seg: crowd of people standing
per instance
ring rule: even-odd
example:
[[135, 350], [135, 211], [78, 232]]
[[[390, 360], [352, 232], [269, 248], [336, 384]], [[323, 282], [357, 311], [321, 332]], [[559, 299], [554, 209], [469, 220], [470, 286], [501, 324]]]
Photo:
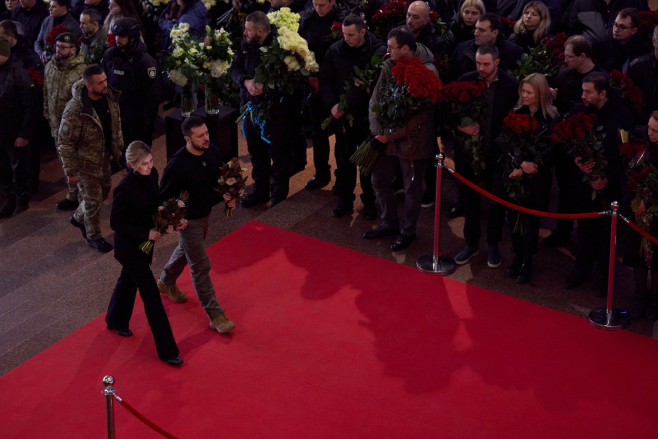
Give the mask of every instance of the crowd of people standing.
[[[184, 124], [185, 145], [167, 166], [160, 189], [152, 188], [158, 174], [147, 165], [159, 106], [172, 95], [161, 67], [162, 56], [173, 49], [169, 30], [184, 23], [190, 36], [201, 39], [225, 10], [242, 17], [243, 32], [232, 32], [234, 57], [229, 74], [240, 90], [240, 106], [257, 105], [266, 93], [271, 104], [266, 123], [243, 117], [242, 125], [252, 165], [253, 190], [240, 201], [244, 208], [281, 203], [287, 198], [296, 145], [305, 136], [312, 142], [314, 174], [305, 187], [313, 191], [331, 183], [329, 136], [335, 136], [335, 218], [353, 213], [359, 177], [364, 218], [381, 222], [362, 236], [371, 240], [396, 235], [390, 250], [402, 251], [414, 242], [420, 208], [433, 205], [435, 172], [433, 158], [440, 148], [454, 158], [456, 170], [487, 190], [528, 208], [548, 210], [553, 177], [558, 185], [557, 204], [560, 213], [603, 211], [616, 199], [629, 216], [644, 214], [651, 206], [638, 206], [627, 181], [638, 156], [625, 160], [619, 146], [628, 143], [620, 131], [646, 145], [640, 158], [650, 164], [658, 133], [658, 31], [654, 0], [497, 0], [440, 0], [404, 2], [399, 22], [383, 25], [387, 1], [301, 0], [243, 1], [213, 6], [200, 0], [173, 0], [154, 15], [154, 2], [130, 0], [6, 0], [0, 9], [0, 153], [1, 218], [17, 215], [29, 208], [30, 195], [38, 191], [39, 149], [50, 141], [56, 147], [67, 183], [66, 197], [57, 202], [56, 209], [73, 212], [69, 219], [90, 247], [105, 253], [113, 250], [100, 231], [99, 210], [110, 192], [111, 173], [124, 165], [131, 171], [119, 188], [140, 187], [149, 206], [162, 197], [203, 185], [218, 177], [219, 164], [208, 146], [207, 127], [195, 118]], [[186, 300], [174, 281], [189, 261], [197, 293], [214, 329], [223, 334], [235, 327], [217, 303], [202, 242], [210, 208], [222, 199], [200, 193], [193, 197], [186, 223], [178, 230], [180, 243], [156, 285], [144, 276], [149, 261], [124, 250], [140, 238], [156, 240], [141, 214], [138, 234], [117, 212], [136, 202], [116, 190], [111, 223], [123, 268], [108, 315], [108, 327], [127, 337], [130, 314], [118, 311], [137, 289], [151, 297], [150, 318], [161, 358], [177, 366], [178, 351], [153, 296], [156, 290], [179, 302]], [[445, 210], [449, 217], [464, 216], [464, 248], [455, 255], [455, 263], [465, 265], [480, 252], [482, 207], [486, 207], [486, 262], [492, 270], [503, 265], [500, 249], [505, 223], [512, 224], [513, 259], [505, 271], [521, 285], [532, 281], [533, 257], [539, 249], [539, 217], [506, 209], [459, 185], [456, 203]], [[378, 115], [396, 65], [415, 58], [444, 84], [473, 84], [481, 89], [481, 118], [459, 118], [446, 102], [416, 107], [393, 128], [382, 125]], [[286, 7], [300, 15], [298, 32], [313, 53], [320, 69], [292, 94], [270, 89], [255, 79], [263, 48], [270, 48], [279, 33], [265, 13]], [[565, 289], [575, 288], [594, 274], [598, 294], [606, 293], [609, 221], [604, 218], [578, 220], [574, 269], [565, 279]], [[636, 271], [634, 317], [658, 318], [658, 276], [646, 279], [655, 266], [633, 236], [621, 236], [625, 262]], [[562, 120], [581, 113], [595, 116], [599, 156], [572, 149], [555, 132]], [[524, 73], [519, 67], [561, 32], [568, 37], [560, 46], [560, 71]], [[370, 173], [364, 174], [352, 158], [363, 142], [375, 145], [380, 153]], [[611, 81], [616, 73], [640, 89], [644, 104], [635, 107]], [[564, 247], [571, 239], [574, 221], [562, 220], [544, 244]], [[526, 120], [531, 129], [518, 131], [511, 120]], [[396, 192], [404, 193], [402, 216], [398, 216]], [[363, 76], [376, 70], [370, 84]]]

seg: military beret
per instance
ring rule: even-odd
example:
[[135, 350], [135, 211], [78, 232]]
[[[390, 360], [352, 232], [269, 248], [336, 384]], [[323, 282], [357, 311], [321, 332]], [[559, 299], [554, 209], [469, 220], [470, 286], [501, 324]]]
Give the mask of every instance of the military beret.
[[77, 44], [77, 40], [74, 34], [70, 32], [63, 32], [56, 37], [56, 42], [61, 42], [78, 45]]
[[0, 36], [0, 56], [10, 57], [10, 45], [9, 41], [6, 37], [2, 36]]

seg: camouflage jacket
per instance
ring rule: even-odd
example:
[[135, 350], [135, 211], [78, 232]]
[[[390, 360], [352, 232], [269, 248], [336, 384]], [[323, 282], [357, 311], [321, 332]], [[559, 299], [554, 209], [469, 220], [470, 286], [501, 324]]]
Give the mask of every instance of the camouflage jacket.
[[78, 174], [100, 177], [104, 166], [111, 155], [118, 158], [123, 145], [119, 104], [119, 92], [109, 88], [107, 97], [111, 115], [112, 133], [112, 145], [108, 148], [104, 147], [104, 135], [101, 122], [92, 106], [83, 80], [81, 79], [74, 84], [72, 88], [73, 97], [66, 105], [60, 125], [57, 144], [64, 171], [67, 176], [74, 176]]
[[79, 54], [64, 61], [60, 61], [53, 57], [47, 64], [45, 68], [43, 90], [44, 97], [43, 101], [44, 109], [43, 107], [44, 116], [50, 125], [52, 135], [55, 140], [57, 137], [62, 114], [67, 103], [72, 98], [72, 85], [77, 81], [82, 78], [82, 72], [85, 68], [84, 57]]

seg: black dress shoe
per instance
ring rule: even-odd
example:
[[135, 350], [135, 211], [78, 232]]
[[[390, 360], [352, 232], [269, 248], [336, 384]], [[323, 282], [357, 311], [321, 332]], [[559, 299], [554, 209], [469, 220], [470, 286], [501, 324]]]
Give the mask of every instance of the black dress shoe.
[[266, 196], [252, 193], [241, 199], [240, 203], [243, 208], [252, 208], [260, 204], [268, 203], [269, 199], [269, 196]]
[[113, 246], [102, 238], [98, 238], [100, 239], [90, 240], [92, 239], [87, 239], [87, 244], [88, 246], [97, 250], [103, 253], [107, 253], [113, 250]]
[[516, 278], [516, 282], [519, 284], [526, 284], [530, 283], [532, 272], [532, 263], [530, 259], [524, 259], [521, 265]]
[[176, 358], [172, 358], [164, 360], [167, 364], [174, 366], [180, 366], [183, 364], [183, 360], [179, 357], [174, 357]]
[[377, 228], [367, 231], [363, 234], [363, 238], [368, 240], [377, 239], [387, 236], [398, 234], [398, 230], [395, 228], [385, 228], [380, 225]]
[[81, 232], [84, 239], [86, 240], [87, 238], [86, 232], [86, 228], [84, 224], [77, 221], [74, 217], [75, 216], [71, 216], [69, 220], [72, 225], [80, 229]]
[[464, 209], [462, 204], [460, 203], [456, 203], [449, 207], [449, 208], [446, 214], [447, 217], [452, 219], [455, 218], [460, 217], [464, 215]]
[[520, 270], [523, 262], [522, 258], [517, 256], [518, 257], [515, 257], [512, 263], [506, 270], [506, 276], [510, 277], [514, 277], [518, 276]]
[[133, 333], [132, 331], [128, 329], [124, 330], [114, 328], [110, 326], [107, 326], [108, 330], [114, 331], [119, 335], [123, 337], [129, 337], [133, 335]]
[[305, 189], [310, 190], [315, 190], [324, 187], [329, 184], [331, 180], [330, 177], [320, 176], [319, 177], [316, 173], [305, 185]]
[[414, 241], [415, 237], [414, 235], [399, 235], [398, 237], [393, 243], [390, 247], [392, 251], [400, 251], [407, 248], [410, 244]]
[[345, 216], [354, 212], [353, 206], [353, 202], [351, 201], [340, 200], [337, 206], [332, 210], [332, 216], [337, 218], [341, 218]]
[[69, 211], [74, 210], [79, 206], [79, 202], [77, 201], [70, 200], [66, 198], [56, 203], [56, 210], [65, 211]]

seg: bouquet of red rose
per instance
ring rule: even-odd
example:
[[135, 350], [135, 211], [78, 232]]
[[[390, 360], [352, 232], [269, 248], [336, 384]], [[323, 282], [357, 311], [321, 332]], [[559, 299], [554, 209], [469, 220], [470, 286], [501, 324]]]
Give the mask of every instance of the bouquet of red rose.
[[617, 70], [613, 70], [610, 74], [610, 83], [613, 88], [619, 91], [623, 101], [633, 112], [636, 115], [640, 115], [645, 106], [642, 90], [637, 87], [631, 79], [625, 74]]
[[[165, 233], [170, 225], [174, 228], [179, 226], [187, 210], [186, 204], [190, 194], [186, 191], [183, 191], [177, 199], [171, 198], [162, 203], [158, 208], [153, 217], [154, 230], [160, 233]], [[139, 248], [145, 253], [150, 255], [152, 253], [154, 246], [154, 241], [148, 240], [140, 244]]]
[[[457, 120], [456, 124], [461, 127], [476, 124], [481, 125], [486, 114], [487, 108], [484, 96], [486, 85], [484, 81], [476, 80], [474, 81], [454, 81], [444, 86], [439, 92], [439, 102], [443, 102], [448, 107], [447, 112], [453, 116]], [[474, 174], [479, 175], [485, 168], [485, 159], [481, 144], [481, 138], [479, 134], [472, 136], [462, 135], [462, 143]], [[458, 130], [456, 134], [462, 134]]]
[[[376, 116], [381, 128], [380, 135], [387, 130], [402, 126], [411, 114], [422, 107], [437, 102], [442, 84], [440, 80], [431, 70], [427, 68], [417, 56], [402, 57], [395, 61], [391, 69], [391, 76], [385, 87], [380, 101], [374, 104], [372, 110]], [[375, 160], [379, 154], [372, 137], [360, 145], [350, 159], [354, 163], [361, 167], [361, 174], [366, 175], [371, 173]]]
[[333, 42], [337, 42], [343, 38], [342, 23], [343, 22], [337, 21], [332, 22], [330, 37]]
[[34, 67], [30, 66], [28, 70], [28, 72], [30, 75], [34, 83], [39, 86], [43, 86], [44, 78], [42, 74], [37, 70]]
[[[579, 158], [582, 164], [593, 162], [594, 166], [590, 173], [583, 173], [582, 181], [586, 183], [605, 178], [605, 172], [608, 165], [608, 160], [604, 153], [603, 139], [606, 137], [602, 127], [597, 126], [597, 118], [595, 114], [591, 114], [580, 112], [569, 116], [555, 125], [550, 136], [551, 140], [564, 143], [567, 147], [568, 153], [575, 159]], [[592, 195], [592, 201], [597, 197], [599, 191], [593, 190]]]
[[[520, 167], [521, 163], [525, 161], [539, 163], [541, 159], [539, 150], [540, 140], [539, 124], [537, 120], [529, 114], [520, 114], [511, 112], [502, 120], [505, 128], [501, 136], [501, 140], [510, 145], [509, 162], [510, 166], [509, 173], [513, 169]], [[506, 189], [508, 197], [518, 202], [522, 202], [528, 198], [530, 187], [530, 182], [534, 179], [534, 174], [530, 175], [524, 173], [521, 178], [509, 178], [506, 182]]]
[[46, 42], [47, 42], [51, 50], [54, 51], [57, 36], [58, 36], [63, 33], [69, 32], [69, 31], [66, 27], [59, 25], [57, 25], [52, 27], [46, 38]]
[[243, 171], [245, 171], [240, 165], [239, 158], [235, 157], [221, 167], [220, 176], [218, 180], [218, 186], [216, 189], [223, 198], [225, 203], [225, 213], [226, 217], [230, 217], [237, 204], [237, 200], [244, 194], [244, 187], [246, 183], [247, 177], [243, 177]]
[[372, 30], [377, 36], [386, 40], [386, 37], [389, 31], [406, 20], [406, 15], [409, 5], [414, 0], [392, 0], [387, 2], [373, 14], [370, 24]]

